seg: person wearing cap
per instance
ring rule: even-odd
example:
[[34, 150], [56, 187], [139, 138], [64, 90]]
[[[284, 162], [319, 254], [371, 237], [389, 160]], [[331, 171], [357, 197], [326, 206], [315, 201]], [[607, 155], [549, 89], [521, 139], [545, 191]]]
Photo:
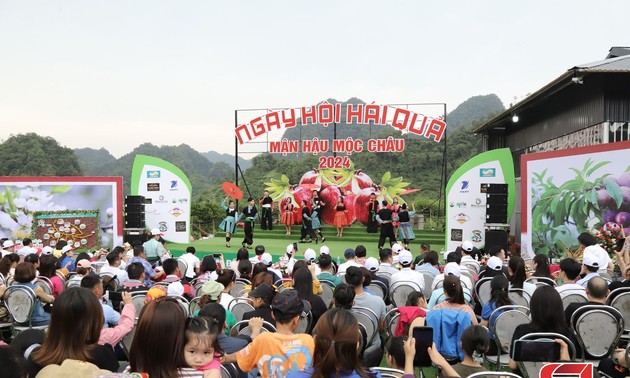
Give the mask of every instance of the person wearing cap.
[[577, 294], [587, 298], [585, 288], [582, 286], [575, 283], [581, 278], [580, 275], [582, 267], [578, 261], [568, 257], [560, 261], [559, 270], [555, 275], [557, 277], [558, 285], [556, 288], [561, 298], [563, 298], [570, 294]]
[[259, 317], [275, 326], [276, 326], [276, 322], [272, 315], [271, 305], [274, 297], [276, 295], [276, 291], [273, 286], [266, 283], [262, 283], [248, 294], [248, 297], [252, 299], [253, 301], [254, 310], [244, 313], [242, 320], [248, 320], [255, 317]]
[[614, 265], [605, 249], [602, 248], [597, 242], [597, 241], [593, 235], [587, 232], [584, 232], [579, 235], [577, 239], [580, 244], [584, 254], [592, 254], [595, 258], [598, 264], [599, 269], [604, 270], [614, 270]]
[[144, 270], [144, 285], [149, 288], [153, 286], [153, 281], [159, 280], [164, 274], [164, 270], [154, 271], [154, 270], [149, 262], [145, 258], [145, 251], [143, 245], [137, 245], [133, 247], [134, 252], [134, 256], [129, 262], [130, 264], [135, 263], [139, 263], [143, 266]]
[[414, 283], [422, 290], [424, 289], [424, 284], [425, 282], [423, 274], [412, 269], [412, 265], [413, 257], [410, 251], [402, 250], [399, 254], [399, 261], [401, 266], [401, 270], [391, 276], [390, 284], [393, 285], [400, 282], [410, 281]]
[[317, 278], [320, 282], [324, 281], [331, 282], [336, 287], [342, 283], [344, 283], [342, 279], [333, 273], [332, 258], [329, 254], [321, 254], [318, 262], [318, 266], [322, 272], [319, 274], [317, 274]]
[[277, 269], [276, 270], [273, 266], [273, 260], [272, 255], [266, 252], [261, 255], [261, 260], [259, 261], [267, 266], [267, 271], [273, 275], [274, 275], [274, 279], [281, 280], [283, 275], [282, 276], [282, 272]]
[[313, 274], [316, 276], [320, 274], [321, 273], [321, 269], [319, 267], [316, 263], [317, 256], [315, 251], [311, 248], [307, 248], [304, 252], [304, 259], [307, 263], [310, 267], [310, 265], [314, 265], [314, 270]]
[[[368, 257], [365, 262], [365, 268], [370, 272], [371, 280], [372, 278], [372, 283], [376, 284], [382, 288], [385, 294], [389, 291], [390, 279], [377, 274], [380, 270], [380, 264], [378, 260], [373, 257]], [[386, 298], [386, 304], [388, 304], [389, 298]]]
[[[452, 265], [450, 269], [455, 269], [456, 265], [459, 273], [457, 275], [455, 271], [449, 271], [459, 277], [463, 287], [471, 289], [474, 289], [474, 285], [470, 278], [462, 273], [466, 271], [466, 268], [460, 265], [461, 259], [461, 254], [454, 252], [448, 254], [447, 258], [446, 263], [454, 263], [455, 265]], [[444, 272], [435, 276], [432, 285], [432, 291], [437, 289], [439, 285], [442, 286], [443, 281], [447, 275], [446, 269]]]
[[363, 266], [356, 261], [356, 257], [355, 250], [351, 248], [349, 248], [345, 250], [344, 254], [345, 262], [339, 265], [337, 273], [338, 275], [345, 274], [347, 268], [352, 266], [355, 267], [359, 267]]
[[385, 200], [383, 200], [381, 209], [377, 212], [376, 219], [381, 228], [379, 240], [378, 245], [378, 249], [382, 249], [385, 243], [385, 239], [389, 238], [390, 246], [397, 242], [396, 237], [394, 233], [394, 228], [392, 223], [393, 219], [393, 212], [388, 206], [388, 202]]
[[244, 231], [245, 235], [242, 244], [243, 248], [251, 249], [253, 242], [253, 226], [258, 218], [258, 212], [254, 204], [254, 198], [249, 197], [247, 201], [247, 206], [243, 208], [237, 222], [243, 221], [244, 227]]
[[365, 278], [360, 267], [350, 266], [347, 270], [345, 277], [346, 283], [355, 289], [354, 307], [363, 307], [372, 310], [376, 315], [378, 319], [378, 331], [375, 335], [371, 345], [368, 345], [364, 352], [363, 361], [363, 366], [378, 366], [382, 358], [383, 352], [381, 347], [382, 343], [380, 335], [380, 331], [384, 330], [385, 325], [384, 321], [386, 313], [386, 305], [383, 299], [379, 296], [366, 293], [363, 287]]
[[186, 272], [182, 272], [184, 279], [188, 282], [192, 281], [199, 273], [200, 269], [201, 263], [200, 259], [196, 255], [196, 249], [192, 246], [188, 246], [185, 253], [178, 258], [186, 262], [187, 269]]
[[575, 283], [586, 288], [589, 280], [594, 277], [599, 277], [598, 269], [600, 269], [599, 260], [597, 255], [587, 250], [592, 247], [587, 247], [584, 251], [582, 266], [582, 274], [585, 274], [582, 279], [579, 280]]
[[79, 286], [82, 279], [92, 271], [91, 266], [91, 261], [84, 259], [80, 259], [76, 264], [76, 271], [74, 275], [73, 275], [67, 280], [66, 287]]
[[69, 245], [66, 245], [66, 246], [62, 248], [62, 256], [60, 260], [60, 266], [66, 268], [70, 272], [75, 272], [76, 268], [76, 265], [74, 256], [74, 252], [72, 252], [76, 249]]
[[[259, 372], [263, 378], [278, 377], [284, 377], [291, 370], [297, 369], [302, 370], [310, 367], [314, 352], [314, 338], [308, 334], [298, 334], [294, 333], [300, 322], [301, 317], [310, 310], [310, 304], [299, 298], [296, 290], [286, 290], [277, 294], [272, 301], [272, 314], [276, 322], [277, 332], [264, 332], [257, 336], [248, 347], [234, 354], [228, 354], [223, 357], [222, 363], [231, 363], [236, 362], [242, 371], [248, 372], [257, 367]], [[275, 356], [274, 363], [270, 363], [271, 356]]]
[[[501, 271], [506, 277], [509, 277], [509, 272], [507, 266], [503, 263], [506, 259], [506, 254], [504, 250], [499, 246], [492, 246], [486, 250], [491, 257], [496, 257], [502, 262], [502, 266]], [[478, 277], [479, 280], [483, 278], [496, 276], [497, 272], [495, 270], [491, 269], [486, 273], [487, 266], [487, 262], [485, 266], [481, 267]]]
[[287, 245], [286, 250], [285, 248], [286, 254], [281, 257], [280, 260], [280, 266], [286, 268], [286, 272], [290, 275], [292, 272], [293, 267], [296, 261], [294, 257], [297, 252], [297, 246], [296, 242], [291, 244]]
[[157, 228], [153, 228], [150, 233], [151, 233], [151, 238], [142, 244], [147, 262], [153, 263], [159, 261], [163, 257], [166, 252], [163, 245], [160, 241], [160, 237], [164, 234]]
[[[460, 279], [460, 283], [463, 278], [469, 278], [461, 275], [461, 266], [454, 262], [450, 262], [445, 265], [443, 274], [440, 281], [443, 282], [444, 278], [451, 275], [455, 276]], [[444, 301], [447, 298], [445, 298], [443, 286], [437, 287], [433, 290], [427, 306], [430, 311], [434, 306]], [[471, 290], [464, 285], [462, 285], [464, 296], [467, 302], [470, 303], [472, 302], [472, 295]]]
[[14, 253], [15, 246], [12, 240], [5, 240], [3, 243], [2, 257], [3, 257], [9, 254]]
[[466, 266], [470, 272], [474, 275], [478, 275], [481, 267], [480, 264], [473, 256], [475, 253], [475, 248], [472, 242], [467, 240], [462, 243], [461, 248], [462, 258], [460, 264]]
[[[200, 309], [204, 307], [208, 303], [220, 303], [220, 301], [224, 287], [221, 283], [214, 281], [205, 281], [196, 294], [200, 297], [198, 304]], [[237, 322], [236, 318], [230, 310], [226, 310], [226, 324], [230, 330]], [[198, 316], [198, 312], [192, 315]]]
[[396, 269], [400, 270], [399, 255], [400, 251], [404, 249], [402, 245], [399, 243], [394, 243], [391, 247], [393, 259], [392, 262], [392, 266]]

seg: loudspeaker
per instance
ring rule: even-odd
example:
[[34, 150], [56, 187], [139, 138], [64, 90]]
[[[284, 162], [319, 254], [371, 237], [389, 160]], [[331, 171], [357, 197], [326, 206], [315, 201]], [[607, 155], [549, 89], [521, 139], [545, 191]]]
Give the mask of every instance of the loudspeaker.
[[147, 240], [146, 228], [123, 228], [123, 241], [129, 243], [133, 246], [136, 241], [143, 243]]
[[133, 203], [131, 204], [125, 204], [125, 213], [143, 213], [145, 210], [145, 204], [143, 203]]
[[494, 184], [482, 183], [481, 186], [480, 191], [481, 193], [500, 194], [507, 194], [508, 192], [508, 185], [506, 184]]
[[507, 251], [508, 245], [508, 232], [503, 230], [485, 230], [485, 249], [487, 252], [490, 247], [498, 246]]
[[129, 195], [125, 197], [125, 202], [124, 200], [125, 205], [138, 204], [144, 204], [145, 202], [145, 197], [143, 196], [135, 196]]
[[506, 194], [486, 194], [486, 205], [507, 205], [508, 199], [508, 195]]
[[143, 228], [145, 225], [145, 213], [143, 212], [128, 212], [130, 213], [125, 213], [125, 228]]

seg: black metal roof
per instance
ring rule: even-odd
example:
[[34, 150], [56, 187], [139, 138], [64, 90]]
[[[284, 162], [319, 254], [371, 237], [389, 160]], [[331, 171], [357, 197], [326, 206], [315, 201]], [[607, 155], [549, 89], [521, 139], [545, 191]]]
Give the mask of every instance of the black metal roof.
[[563, 89], [568, 85], [572, 85], [574, 80], [581, 80], [586, 75], [590, 73], [613, 73], [626, 72], [630, 73], [630, 48], [622, 47], [611, 48], [610, 52], [621, 53], [621, 50], [628, 50], [628, 55], [624, 55], [595, 62], [579, 65], [569, 69], [557, 78], [530, 95], [521, 101], [513, 105], [504, 111], [475, 129], [473, 133], [480, 133], [497, 127], [511, 121], [512, 116], [527, 107], [532, 107], [534, 102], [537, 102], [549, 97]]

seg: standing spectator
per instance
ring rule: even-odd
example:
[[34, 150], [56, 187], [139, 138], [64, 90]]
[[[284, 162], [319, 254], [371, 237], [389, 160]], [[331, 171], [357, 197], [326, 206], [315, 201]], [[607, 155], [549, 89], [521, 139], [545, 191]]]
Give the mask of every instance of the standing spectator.
[[[196, 251], [195, 247], [191, 246], [186, 248], [186, 253], [178, 258], [186, 262], [187, 266], [186, 272], [181, 272], [183, 276], [182, 278], [187, 282], [191, 281], [199, 274], [200, 270], [200, 259], [195, 255]], [[216, 263], [215, 268], [216, 270]]]
[[160, 241], [160, 239], [163, 234], [158, 228], [151, 229], [151, 238], [142, 245], [146, 260], [151, 263], [154, 263], [158, 261], [165, 255], [166, 251], [163, 245]]

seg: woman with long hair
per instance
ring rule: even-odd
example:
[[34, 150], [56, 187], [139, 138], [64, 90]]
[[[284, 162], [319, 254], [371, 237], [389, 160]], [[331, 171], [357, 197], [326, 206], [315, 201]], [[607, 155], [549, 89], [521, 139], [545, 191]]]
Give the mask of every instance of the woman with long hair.
[[[490, 283], [491, 291], [491, 298], [482, 308], [480, 325], [487, 327], [491, 325], [489, 322], [490, 320], [490, 315], [498, 308], [503, 306], [512, 305], [513, 303], [509, 298], [508, 294], [509, 286], [509, 281], [505, 276], [501, 275], [492, 278]], [[490, 341], [491, 341], [488, 353], [492, 355], [497, 355], [497, 348], [492, 335], [490, 333]], [[493, 323], [496, 319], [494, 317], [492, 321]]]
[[403, 241], [405, 245], [405, 249], [409, 249], [409, 242], [415, 239], [415, 235], [412, 228], [410, 223], [411, 217], [415, 215], [415, 206], [412, 202], [412, 209], [413, 210], [409, 211], [405, 202], [400, 206], [400, 210], [398, 212], [398, 228], [397, 233], [395, 230], [395, 235], [397, 235], [398, 239]]
[[231, 301], [235, 298], [229, 292], [234, 288], [236, 279], [236, 275], [234, 271], [230, 269], [221, 269], [217, 271], [218, 278], [215, 280], [225, 286], [221, 295], [220, 304], [227, 310]]
[[252, 280], [252, 267], [253, 269], [251, 262], [248, 260], [240, 260], [238, 264], [238, 268], [237, 272], [239, 273], [239, 278], [244, 279], [250, 281]]
[[293, 278], [293, 287], [298, 293], [300, 299], [308, 301], [311, 305], [311, 311], [313, 318], [311, 324], [311, 328], [317, 323], [321, 315], [327, 310], [327, 306], [321, 297], [313, 293], [313, 275], [309, 269], [302, 268], [294, 271]]
[[[572, 332], [566, 323], [563, 308], [562, 300], [558, 292], [551, 286], [543, 285], [535, 290], [530, 303], [530, 312], [531, 322], [526, 324], [522, 324], [516, 327], [511, 343], [513, 348], [514, 342], [528, 333], [540, 332], [557, 333], [565, 336], [577, 346], [576, 342]], [[517, 363], [510, 358], [509, 363], [510, 368], [517, 369]]]
[[40, 258], [39, 275], [48, 278], [51, 282], [53, 286], [53, 296], [57, 297], [63, 289], [63, 283], [60, 277], [56, 273], [59, 268], [59, 259], [52, 255], [45, 255]]
[[167, 297], [162, 297], [147, 304], [142, 308], [129, 354], [129, 371], [146, 373], [152, 378], [166, 378], [191, 377], [200, 378], [204, 376], [203, 372], [188, 368], [184, 356], [185, 334], [186, 315], [177, 300]]
[[549, 264], [549, 259], [546, 255], [540, 254], [536, 254], [532, 261], [532, 267], [534, 271], [531, 276], [534, 277], [541, 277], [548, 278], [553, 280], [554, 279], [551, 274]]
[[382, 377], [379, 372], [368, 370], [361, 366], [358, 347], [360, 335], [358, 322], [352, 312], [339, 308], [334, 308], [324, 313], [313, 332], [315, 344], [312, 367], [303, 371], [293, 371], [288, 374], [287, 378], [325, 378], [334, 377], [343, 378], [347, 377], [366, 378]]
[[[392, 200], [392, 202], [389, 206], [389, 207], [392, 212], [392, 223], [394, 234], [394, 235], [398, 235], [399, 233], [400, 220], [399, 219], [399, 214], [401, 210], [401, 206], [398, 201], [398, 200], [395, 196]], [[407, 244], [409, 243], [404, 243]]]
[[225, 239], [226, 243], [226, 247], [230, 248], [230, 243], [231, 237], [236, 231], [236, 221], [238, 218], [238, 211], [236, 208], [235, 202], [230, 199], [226, 207], [226, 203], [229, 197], [226, 197], [221, 204], [222, 209], [225, 210], [226, 215], [218, 227], [226, 233]]
[[333, 223], [337, 230], [337, 237], [343, 237], [343, 228], [348, 225], [346, 213], [347, 213], [346, 206], [345, 207], [343, 196], [340, 195], [334, 207], [335, 213], [334, 219]]
[[[13, 262], [10, 255], [6, 255], [0, 259], [0, 272], [1, 278], [5, 280], [10, 276], [11, 271], [12, 267], [14, 269], [17, 265], [17, 264]], [[4, 284], [7, 281], [3, 281]]]
[[443, 288], [446, 299], [432, 308], [436, 310], [444, 308], [458, 310], [467, 312], [470, 316], [473, 325], [478, 324], [477, 318], [469, 304], [466, 303], [462, 286], [459, 277], [452, 275], [447, 275], [443, 282]]
[[509, 280], [510, 284], [510, 289], [522, 289], [529, 294], [530, 298], [532, 297], [536, 289], [536, 285], [525, 281], [527, 277], [526, 270], [526, 266], [524, 260], [519, 256], [514, 256], [510, 258], [508, 265]]
[[63, 291], [55, 300], [51, 315], [51, 320], [43, 344], [30, 354], [28, 362], [30, 376], [35, 377], [40, 370], [46, 366], [54, 364], [61, 365], [65, 360], [70, 359], [90, 362], [102, 369], [116, 372], [119, 366], [118, 361], [111, 346], [107, 345], [99, 345], [98, 342], [104, 321], [102, 307], [93, 292], [88, 289], [79, 287], [72, 287]]
[[285, 198], [285, 203], [281, 211], [281, 222], [285, 227], [286, 235], [291, 235], [291, 226], [296, 223], [295, 220], [295, 206], [290, 195]]

